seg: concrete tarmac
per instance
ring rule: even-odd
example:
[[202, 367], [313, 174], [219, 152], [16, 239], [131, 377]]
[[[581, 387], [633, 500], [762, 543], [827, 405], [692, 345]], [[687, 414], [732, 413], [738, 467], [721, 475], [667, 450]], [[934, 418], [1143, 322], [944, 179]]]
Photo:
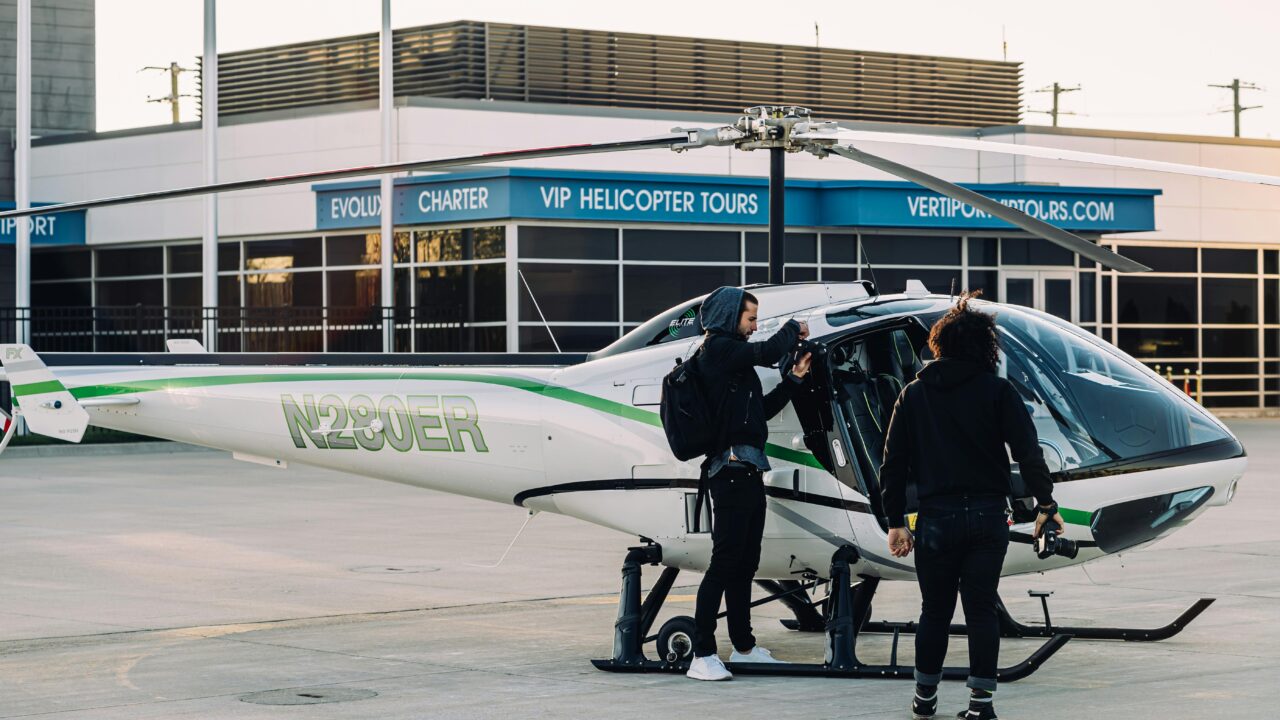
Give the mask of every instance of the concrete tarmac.
[[[522, 510], [301, 466], [284, 471], [237, 462], [218, 452], [93, 454], [71, 452], [57, 456], [0, 458], [0, 718], [634, 718], [907, 718], [910, 682], [740, 677], [729, 683], [697, 683], [676, 675], [614, 675], [594, 670], [587, 660], [610, 655], [621, 559], [632, 538], [563, 517], [538, 515], [502, 565], [491, 569], [525, 518]], [[1050, 589], [1056, 623], [1161, 626], [1200, 596], [1217, 597], [1217, 603], [1176, 638], [1155, 644], [1074, 640], [1029, 679], [1002, 686], [996, 698], [1001, 718], [1153, 718], [1274, 717], [1280, 653], [1280, 421], [1241, 420], [1230, 423], [1252, 456], [1238, 498], [1149, 549], [1041, 575], [1005, 579], [1001, 590], [1016, 617], [1038, 621], [1039, 605], [1025, 590]], [[759, 641], [785, 660], [816, 662], [822, 658], [822, 636], [789, 632], [776, 623], [786, 610], [773, 603], [755, 612]], [[886, 583], [875, 601], [875, 617], [907, 621], [919, 612], [914, 584]], [[662, 615], [691, 614], [698, 575], [682, 575]], [[888, 661], [889, 638], [864, 635], [858, 653], [867, 663]], [[961, 683], [945, 683], [939, 717], [954, 717], [967, 697]], [[1022, 659], [1038, 641], [1006, 640], [1001, 664]], [[966, 664], [963, 640], [953, 640], [949, 664]], [[902, 662], [912, 658], [909, 638], [902, 643]], [[319, 703], [303, 707], [251, 702]]]

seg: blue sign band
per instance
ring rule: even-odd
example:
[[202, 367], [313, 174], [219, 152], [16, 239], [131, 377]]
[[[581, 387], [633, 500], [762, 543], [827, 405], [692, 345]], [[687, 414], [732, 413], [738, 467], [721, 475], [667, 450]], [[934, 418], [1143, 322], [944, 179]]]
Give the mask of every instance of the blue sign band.
[[[59, 245], [84, 245], [86, 241], [86, 210], [81, 210], [49, 215], [30, 217], [30, 238], [33, 246]], [[16, 244], [18, 218], [7, 218], [0, 221], [0, 245], [12, 245]], [[16, 208], [16, 203], [12, 201], [0, 201], [0, 210], [11, 210]], [[31, 203], [32, 208], [53, 204], [51, 203]]]
[[[551, 220], [658, 223], [766, 225], [768, 220], [768, 185], [763, 178], [505, 168], [397, 179], [393, 187], [395, 225], [441, 224], [518, 218]], [[787, 222], [792, 227], [858, 227], [976, 229], [1009, 229], [1009, 224], [965, 204], [905, 182], [792, 180], [787, 183]], [[1161, 190], [986, 184], [968, 184], [968, 188], [1065, 229], [1101, 233], [1154, 230], [1154, 198]], [[376, 181], [314, 185], [318, 229], [370, 228], [380, 225], [380, 193]]]

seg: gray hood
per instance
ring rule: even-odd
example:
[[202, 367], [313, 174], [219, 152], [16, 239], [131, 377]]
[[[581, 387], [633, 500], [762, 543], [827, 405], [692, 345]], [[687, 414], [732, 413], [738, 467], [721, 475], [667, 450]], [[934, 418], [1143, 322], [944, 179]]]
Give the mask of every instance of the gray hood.
[[744, 291], [737, 287], [725, 286], [713, 291], [702, 304], [699, 314], [700, 321], [704, 331], [715, 332], [736, 335], [738, 331], [738, 324]]

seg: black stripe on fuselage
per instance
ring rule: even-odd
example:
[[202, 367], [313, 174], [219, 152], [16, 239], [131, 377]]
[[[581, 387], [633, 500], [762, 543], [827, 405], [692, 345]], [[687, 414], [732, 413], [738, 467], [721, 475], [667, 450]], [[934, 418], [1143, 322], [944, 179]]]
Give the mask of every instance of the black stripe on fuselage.
[[[643, 479], [625, 478], [574, 482], [548, 486], [522, 491], [513, 498], [513, 503], [522, 507], [526, 501], [532, 498], [563, 493], [611, 490], [687, 489], [695, 490], [699, 487], [696, 479]], [[766, 494], [771, 497], [855, 512], [871, 514], [872, 510], [867, 503], [847, 500], [774, 486], [765, 486]]]

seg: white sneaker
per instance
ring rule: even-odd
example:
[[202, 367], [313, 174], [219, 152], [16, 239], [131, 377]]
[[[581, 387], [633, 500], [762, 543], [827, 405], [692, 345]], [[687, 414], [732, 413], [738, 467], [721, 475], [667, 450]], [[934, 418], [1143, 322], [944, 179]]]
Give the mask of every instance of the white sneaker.
[[730, 663], [764, 663], [787, 664], [786, 661], [779, 660], [773, 657], [770, 652], [766, 649], [757, 645], [749, 653], [741, 653], [735, 649], [731, 654], [730, 659]]
[[690, 678], [698, 680], [711, 681], [731, 680], [733, 676], [717, 655], [702, 657], [694, 657], [686, 674]]

